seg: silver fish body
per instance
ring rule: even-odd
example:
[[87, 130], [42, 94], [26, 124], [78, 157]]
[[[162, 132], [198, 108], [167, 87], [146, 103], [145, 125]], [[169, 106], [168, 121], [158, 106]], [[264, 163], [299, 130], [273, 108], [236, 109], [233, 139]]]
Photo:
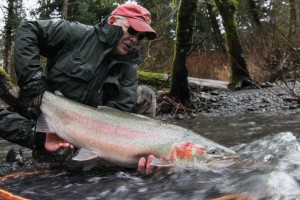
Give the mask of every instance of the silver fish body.
[[193, 160], [197, 159], [204, 161], [216, 158], [228, 158], [236, 155], [235, 152], [204, 137], [188, 129], [158, 120], [135, 114], [129, 113], [106, 107], [95, 108], [81, 104], [63, 97], [53, 94], [49, 92], [45, 92], [42, 100], [41, 109], [44, 123], [39, 122], [37, 126], [39, 131], [50, 132], [55, 132], [58, 136], [79, 148], [85, 149], [89, 153], [85, 155], [87, 159], [98, 157], [118, 165], [128, 167], [137, 167], [138, 160], [143, 156], [153, 155], [161, 160], [169, 162], [180, 159], [189, 160]]

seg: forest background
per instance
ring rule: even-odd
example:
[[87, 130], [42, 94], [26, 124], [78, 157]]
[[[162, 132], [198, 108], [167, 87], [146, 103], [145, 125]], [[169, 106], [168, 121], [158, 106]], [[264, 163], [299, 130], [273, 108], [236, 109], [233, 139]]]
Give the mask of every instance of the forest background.
[[[300, 40], [299, 33], [300, 24], [299, 19], [300, 1], [294, 0], [187, 0], [139, 0], [130, 2], [137, 3], [149, 9], [152, 14], [152, 24], [158, 35], [157, 39], [153, 41], [143, 41], [140, 47], [145, 60], [138, 68], [142, 71], [155, 72], [169, 74], [174, 74], [174, 65], [176, 54], [176, 45], [180, 45], [178, 41], [180, 28], [178, 15], [180, 8], [186, 16], [186, 24], [192, 22], [192, 35], [186, 29], [180, 31], [191, 36], [191, 43], [187, 45], [188, 51], [185, 52], [185, 60], [188, 76], [209, 79], [228, 81], [232, 78], [233, 70], [231, 61], [229, 40], [227, 31], [224, 17], [224, 12], [229, 11], [229, 15], [234, 19], [233, 24], [238, 31], [237, 39], [241, 47], [238, 52], [245, 61], [247, 73], [253, 82], [259, 83], [268, 81], [272, 82], [288, 78], [298, 79], [298, 69], [300, 65]], [[0, 49], [1, 47], [0, 64], [13, 78], [13, 48], [15, 31], [21, 20], [25, 18], [38, 19], [65, 19], [91, 25], [98, 23], [104, 18], [119, 4], [126, 1], [106, 0], [38, 0], [34, 8], [25, 9], [23, 0], [1, 0], [1, 10], [5, 23], [1, 26]], [[185, 25], [185, 21], [181, 19], [181, 24]], [[181, 8], [185, 3], [186, 9]], [[223, 11], [221, 6], [226, 6]]]

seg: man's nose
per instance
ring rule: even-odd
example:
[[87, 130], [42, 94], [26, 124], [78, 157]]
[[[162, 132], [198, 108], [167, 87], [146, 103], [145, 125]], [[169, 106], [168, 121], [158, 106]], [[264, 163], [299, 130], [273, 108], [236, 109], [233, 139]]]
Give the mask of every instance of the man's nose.
[[139, 36], [137, 33], [136, 35], [132, 35], [131, 38], [134, 43], [137, 44], [139, 43]]

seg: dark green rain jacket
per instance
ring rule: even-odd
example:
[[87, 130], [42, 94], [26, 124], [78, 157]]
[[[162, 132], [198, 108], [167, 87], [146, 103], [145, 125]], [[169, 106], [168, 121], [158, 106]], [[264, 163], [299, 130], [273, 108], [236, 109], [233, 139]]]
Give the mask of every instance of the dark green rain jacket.
[[89, 26], [81, 24], [77, 22], [70, 22], [63, 20], [54, 21], [52, 20], [46, 20], [28, 21], [26, 20], [22, 22], [17, 31], [16, 40], [14, 50], [16, 70], [19, 86], [22, 87], [30, 82], [41, 78], [40, 55], [47, 57], [47, 66], [45, 70], [45, 76], [48, 88], [52, 92], [56, 90], [60, 91], [65, 97], [95, 107], [100, 105], [104, 105], [116, 108], [128, 112], [132, 111], [135, 101], [137, 82], [137, 69], [136, 65], [142, 61], [139, 51], [135, 49], [125, 56], [113, 55], [112, 51], [122, 36], [122, 28], [117, 26], [108, 25], [106, 21], [94, 26]]
[[[51, 91], [59, 90], [64, 96], [87, 105], [94, 106], [104, 105], [130, 112], [134, 105], [136, 96], [137, 82], [136, 65], [142, 61], [139, 53], [136, 49], [125, 56], [118, 56], [111, 54], [114, 48], [122, 36], [122, 27], [108, 25], [105, 21], [95, 26], [89, 26], [74, 22], [70, 22], [63, 20], [54, 21], [50, 20], [27, 21], [25, 20], [20, 25], [17, 31], [15, 46], [15, 63], [19, 87], [25, 86], [32, 81], [36, 81], [42, 78], [46, 79], [48, 89]], [[35, 134], [32, 130], [35, 123], [26, 119], [18, 114], [10, 111], [0, 105], [0, 136], [9, 141], [31, 149], [44, 150], [45, 134], [39, 133]], [[44, 73], [40, 73], [44, 70], [40, 66], [40, 55], [47, 57], [47, 66]]]

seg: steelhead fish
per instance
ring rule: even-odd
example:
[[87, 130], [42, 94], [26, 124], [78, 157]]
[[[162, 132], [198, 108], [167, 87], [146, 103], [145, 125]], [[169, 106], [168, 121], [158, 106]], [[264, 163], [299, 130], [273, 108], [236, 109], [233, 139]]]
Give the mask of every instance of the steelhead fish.
[[45, 92], [42, 100], [41, 109], [42, 113], [37, 124], [37, 131], [46, 132], [55, 132], [58, 136], [77, 147], [81, 149], [78, 155], [72, 159], [82, 161], [96, 158], [100, 158], [120, 166], [136, 168], [139, 159], [143, 156], [154, 155], [156, 159], [153, 161], [152, 165], [159, 166], [171, 166], [175, 162], [201, 162], [206, 163], [218, 159], [225, 159], [237, 157], [235, 152], [204, 137], [188, 129], [161, 121], [136, 114], [124, 112], [107, 107], [94, 108], [68, 99], [49, 92]]

